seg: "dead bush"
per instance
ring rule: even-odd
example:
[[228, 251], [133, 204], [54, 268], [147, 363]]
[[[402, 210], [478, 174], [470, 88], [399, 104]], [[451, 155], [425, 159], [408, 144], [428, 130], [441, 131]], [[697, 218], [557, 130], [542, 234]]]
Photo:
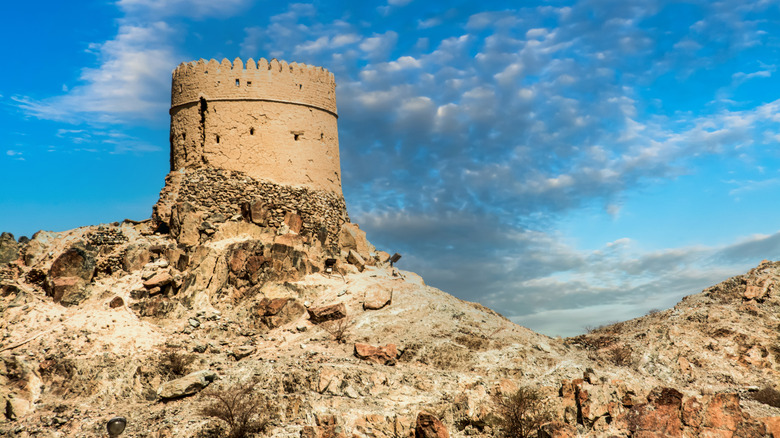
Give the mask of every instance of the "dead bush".
[[553, 420], [553, 414], [543, 399], [541, 392], [536, 388], [526, 386], [509, 395], [499, 395], [496, 399], [499, 418], [498, 425], [504, 437], [519, 438], [535, 437], [541, 426]]
[[632, 349], [628, 346], [618, 346], [611, 349], [606, 352], [607, 358], [614, 364], [618, 366], [622, 366], [627, 367], [633, 365], [633, 353]]
[[780, 408], [780, 391], [770, 387], [766, 387], [753, 394], [751, 398], [761, 403], [771, 406], [775, 407]]
[[212, 402], [200, 410], [200, 415], [220, 420], [226, 423], [228, 428], [228, 438], [244, 438], [254, 434], [264, 432], [268, 426], [271, 418], [271, 412], [268, 401], [255, 392], [256, 383], [248, 383], [244, 384], [236, 384], [227, 388], [216, 388], [208, 390], [202, 394]]
[[196, 358], [193, 354], [182, 353], [178, 350], [173, 348], [165, 348], [160, 354], [158, 358], [158, 369], [162, 375], [169, 377], [177, 377], [184, 376], [186, 373], [188, 368]]
[[335, 341], [341, 343], [346, 343], [350, 331], [355, 324], [355, 322], [346, 318], [341, 318], [339, 319], [325, 322], [318, 325], [321, 327], [332, 336]]

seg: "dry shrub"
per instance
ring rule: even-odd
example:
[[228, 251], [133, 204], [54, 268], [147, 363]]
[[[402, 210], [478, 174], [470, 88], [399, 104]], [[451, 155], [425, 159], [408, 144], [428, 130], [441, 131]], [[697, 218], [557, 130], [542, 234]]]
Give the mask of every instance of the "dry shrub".
[[247, 383], [245, 384], [236, 384], [227, 388], [216, 388], [208, 390], [203, 393], [204, 397], [211, 399], [211, 403], [200, 410], [200, 415], [224, 421], [228, 427], [228, 438], [244, 438], [254, 434], [264, 432], [268, 426], [271, 418], [271, 411], [267, 400], [255, 392], [255, 383]]
[[780, 408], [780, 391], [774, 389], [770, 387], [766, 387], [753, 394], [751, 398], [761, 403], [778, 408]]
[[618, 346], [611, 349], [606, 352], [607, 358], [614, 364], [618, 366], [625, 366], [625, 367], [633, 365], [633, 353], [632, 349], [628, 346]]
[[319, 325], [321, 327], [330, 334], [335, 341], [341, 343], [346, 343], [350, 331], [355, 324], [355, 322], [346, 318], [341, 318], [339, 319], [325, 322]]
[[434, 346], [427, 346], [420, 353], [416, 359], [421, 363], [430, 365], [438, 369], [445, 369], [466, 370], [470, 369], [474, 361], [474, 357], [472, 351], [465, 347], [451, 343], [445, 343]]
[[491, 344], [490, 340], [484, 337], [478, 335], [470, 334], [471, 333], [457, 336], [455, 339], [456, 342], [468, 348], [473, 351], [481, 351], [489, 349]]
[[504, 437], [523, 438], [535, 436], [542, 426], [553, 420], [553, 414], [545, 402], [540, 391], [536, 388], [530, 387], [522, 387], [510, 395], [500, 395], [496, 397], [499, 418], [498, 425]]
[[167, 348], [161, 352], [158, 359], [158, 369], [162, 375], [178, 377], [185, 375], [189, 366], [196, 359], [195, 355], [191, 354], [182, 353], [173, 348]]

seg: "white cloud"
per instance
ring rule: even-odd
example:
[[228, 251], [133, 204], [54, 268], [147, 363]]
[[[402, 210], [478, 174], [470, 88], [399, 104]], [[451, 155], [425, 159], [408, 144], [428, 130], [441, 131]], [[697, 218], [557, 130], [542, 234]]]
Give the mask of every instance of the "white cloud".
[[83, 69], [80, 79], [83, 84], [72, 87], [66, 94], [40, 100], [24, 97], [15, 99], [20, 107], [29, 114], [38, 118], [65, 121], [94, 120], [104, 122], [114, 122], [126, 119], [152, 119], [160, 116], [160, 110], [167, 106], [169, 100], [170, 74], [178, 57], [169, 42], [173, 29], [163, 22], [157, 22], [144, 26], [122, 25], [114, 39], [93, 46], [101, 62], [99, 67]]
[[128, 14], [131, 14], [161, 18], [173, 16], [185, 16], [195, 18], [218, 17], [223, 17], [232, 15], [240, 11], [249, 4], [252, 0], [221, 0], [218, 2], [211, 0], [118, 0], [117, 5]]

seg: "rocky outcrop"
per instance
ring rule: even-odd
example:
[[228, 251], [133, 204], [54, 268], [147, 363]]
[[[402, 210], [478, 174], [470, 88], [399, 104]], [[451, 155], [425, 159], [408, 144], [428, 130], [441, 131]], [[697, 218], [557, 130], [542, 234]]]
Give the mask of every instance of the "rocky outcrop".
[[163, 400], [175, 399], [195, 394], [203, 389], [216, 379], [217, 375], [215, 372], [208, 370], [203, 370], [192, 373], [180, 378], [165, 383], [160, 386], [157, 391], [158, 397]]
[[384, 346], [374, 346], [362, 343], [356, 343], [354, 346], [354, 350], [355, 356], [361, 359], [383, 365], [395, 365], [399, 354], [395, 344], [388, 344]]
[[346, 308], [343, 303], [340, 303], [331, 305], [318, 307], [313, 307], [308, 309], [310, 319], [313, 323], [318, 324], [325, 322], [344, 318], [347, 314]]
[[422, 411], [417, 416], [415, 428], [415, 438], [449, 438], [449, 434], [446, 428], [439, 419], [432, 414]]
[[17, 260], [20, 255], [20, 246], [12, 234], [4, 232], [0, 236], [0, 265], [2, 265]]

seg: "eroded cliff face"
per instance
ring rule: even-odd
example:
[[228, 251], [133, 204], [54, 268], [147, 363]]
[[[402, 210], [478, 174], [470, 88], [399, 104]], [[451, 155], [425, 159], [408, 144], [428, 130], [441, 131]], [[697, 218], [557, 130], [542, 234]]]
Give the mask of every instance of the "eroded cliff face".
[[0, 429], [5, 436], [100, 436], [112, 415], [127, 417], [127, 437], [225, 436], [227, 423], [202, 415], [202, 408], [213, 402], [213, 394], [244, 385], [269, 419], [265, 436], [291, 437], [508, 436], [505, 407], [520, 388], [534, 388], [548, 416], [529, 436], [661, 436], [778, 437], [780, 410], [756, 394], [777, 386], [780, 263], [765, 262], [752, 271], [684, 299], [674, 308], [568, 339], [555, 339], [534, 333], [477, 304], [466, 302], [426, 285], [418, 275], [391, 267], [388, 253], [373, 248], [357, 225], [349, 222], [341, 196], [267, 184], [236, 171], [197, 169], [171, 173], [151, 220], [85, 227], [58, 233], [39, 232], [29, 241], [18, 242], [4, 235], [1, 251], [9, 260], [0, 267], [0, 400], [4, 407]]

